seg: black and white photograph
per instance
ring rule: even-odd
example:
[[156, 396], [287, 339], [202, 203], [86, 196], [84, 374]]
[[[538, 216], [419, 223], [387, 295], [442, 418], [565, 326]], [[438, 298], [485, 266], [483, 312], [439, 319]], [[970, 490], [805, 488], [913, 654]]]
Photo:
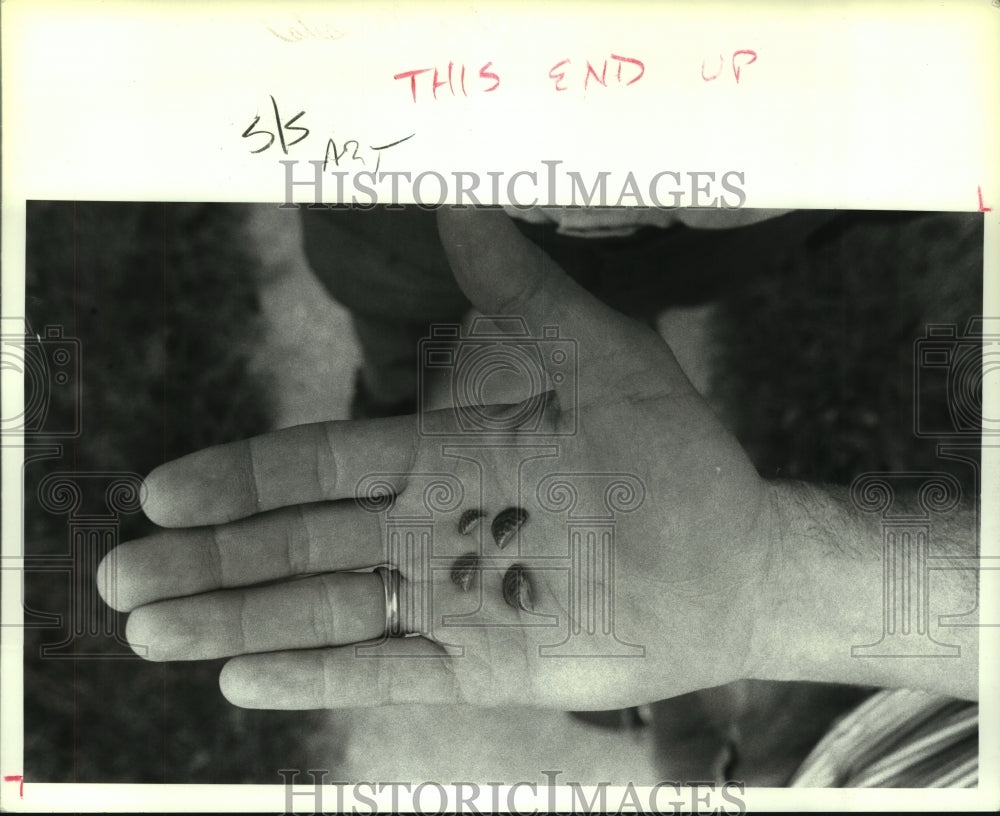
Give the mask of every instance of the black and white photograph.
[[[995, 158], [964, 208], [923, 193], [912, 207], [784, 192], [760, 197], [739, 161], [616, 156], [607, 171], [585, 141], [521, 164], [423, 165], [419, 155], [426, 110], [509, 89], [501, 60], [471, 59], [387, 72], [407, 119], [375, 112], [371, 137], [321, 130], [317, 108], [265, 91], [219, 147], [266, 170], [271, 194], [157, 195], [70, 183], [64, 196], [18, 172], [19, 211], [4, 192], [3, 409], [3, 809], [13, 811], [241, 810], [274, 812], [703, 811], [743, 813], [765, 802], [848, 810], [983, 805], [997, 791], [986, 769], [997, 748], [986, 701], [996, 689], [986, 640], [995, 636], [995, 384], [1000, 326], [995, 290]], [[553, 60], [544, 81], [587, 102], [643, 81], [657, 63], [628, 49], [589, 59]], [[303, 14], [230, 13], [277, 42], [327, 49], [352, 36], [331, 5]], [[740, 47], [693, 65], [699, 88], [752, 83], [767, 49]], [[519, 12], [484, 6], [503, 33]], [[477, 35], [466, 15], [451, 30]]]

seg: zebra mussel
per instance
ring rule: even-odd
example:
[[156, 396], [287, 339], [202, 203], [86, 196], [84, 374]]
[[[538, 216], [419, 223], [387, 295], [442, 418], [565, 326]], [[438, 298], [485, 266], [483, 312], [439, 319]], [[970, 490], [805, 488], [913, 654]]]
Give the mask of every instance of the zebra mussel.
[[472, 533], [486, 514], [485, 511], [478, 508], [474, 508], [465, 511], [461, 516], [458, 523], [458, 530], [461, 535], [468, 535]]
[[464, 592], [467, 592], [472, 586], [480, 569], [480, 558], [476, 553], [470, 552], [458, 557], [453, 563], [450, 575], [452, 582]]
[[534, 610], [534, 601], [532, 585], [527, 569], [522, 564], [514, 564], [506, 572], [503, 579], [503, 596], [506, 603], [514, 609], [530, 612]]
[[496, 515], [491, 526], [491, 531], [498, 548], [504, 549], [514, 537], [519, 529], [528, 520], [528, 513], [525, 509], [518, 507], [508, 507]]

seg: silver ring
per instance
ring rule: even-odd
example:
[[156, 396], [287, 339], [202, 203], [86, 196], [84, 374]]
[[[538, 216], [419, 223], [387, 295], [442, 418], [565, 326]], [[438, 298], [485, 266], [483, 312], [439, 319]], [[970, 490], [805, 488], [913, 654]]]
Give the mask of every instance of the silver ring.
[[386, 637], [401, 637], [405, 634], [402, 630], [400, 608], [400, 579], [401, 575], [399, 571], [386, 565], [381, 565], [373, 569], [381, 578], [383, 584], [385, 603], [385, 627], [384, 632]]

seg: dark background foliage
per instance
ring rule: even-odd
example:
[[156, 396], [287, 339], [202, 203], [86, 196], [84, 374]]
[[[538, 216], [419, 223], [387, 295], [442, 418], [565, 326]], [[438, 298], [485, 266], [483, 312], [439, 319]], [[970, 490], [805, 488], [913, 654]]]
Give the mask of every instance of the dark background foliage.
[[[51, 513], [39, 504], [38, 484], [49, 473], [133, 472], [142, 476], [158, 464], [203, 447], [263, 432], [270, 424], [267, 393], [247, 372], [247, 356], [253, 342], [257, 305], [250, 265], [256, 262], [244, 248], [242, 207], [217, 205], [32, 202], [27, 209], [27, 318], [32, 330], [44, 334], [44, 326], [61, 326], [66, 337], [78, 338], [82, 373], [80, 388], [52, 388], [46, 428], [66, 427], [72, 420], [75, 399], [81, 400], [82, 434], [63, 443], [63, 455], [25, 465], [25, 540], [28, 554], [57, 556], [69, 552], [68, 516]], [[129, 649], [112, 638], [85, 637], [64, 651], [117, 653], [121, 659], [41, 659], [40, 647], [64, 641], [69, 625], [25, 630], [25, 775], [28, 780], [106, 782], [279, 782], [275, 768], [294, 767], [309, 715], [240, 710], [226, 703], [218, 689], [219, 663], [151, 664], [129, 655]], [[25, 604], [29, 610], [67, 615], [72, 584], [65, 574], [28, 569], [25, 581]], [[139, 512], [120, 515], [119, 540], [127, 540], [147, 534], [152, 527]], [[81, 478], [86, 494], [77, 514], [102, 512], [103, 495]], [[78, 562], [77, 587], [94, 586], [91, 559]], [[122, 614], [114, 631], [125, 632]], [[32, 444], [54, 441], [39, 435]]]

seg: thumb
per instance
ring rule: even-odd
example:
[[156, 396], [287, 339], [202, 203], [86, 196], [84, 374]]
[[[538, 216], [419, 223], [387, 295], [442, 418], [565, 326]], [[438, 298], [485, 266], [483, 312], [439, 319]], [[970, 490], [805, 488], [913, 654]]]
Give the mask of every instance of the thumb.
[[550, 336], [554, 328], [559, 338], [575, 341], [580, 375], [578, 385], [581, 402], [586, 402], [585, 395], [606, 391], [628, 377], [655, 368], [661, 381], [656, 385], [689, 385], [665, 342], [652, 329], [608, 307], [576, 283], [539, 247], [524, 236], [501, 209], [443, 208], [438, 212], [438, 228], [454, 277], [470, 302], [486, 316], [521, 317], [534, 337]]

